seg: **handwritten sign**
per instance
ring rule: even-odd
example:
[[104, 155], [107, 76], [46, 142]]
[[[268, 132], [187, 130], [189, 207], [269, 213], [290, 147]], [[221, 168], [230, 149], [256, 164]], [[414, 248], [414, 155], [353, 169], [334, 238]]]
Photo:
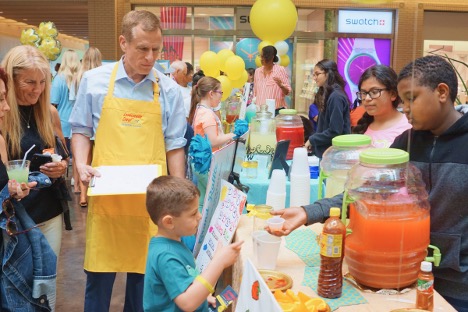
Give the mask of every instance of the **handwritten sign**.
[[219, 242], [223, 242], [223, 245], [228, 245], [231, 241], [236, 230], [241, 215], [246, 202], [246, 195], [231, 184], [224, 180], [221, 181], [221, 192], [220, 199], [210, 223], [207, 234], [205, 236], [199, 253], [196, 259], [196, 263], [198, 271], [201, 272], [206, 268], [212, 259]]
[[[202, 210], [202, 219], [199, 226], [196, 238], [196, 242], [194, 248], [193, 253], [195, 257], [197, 256], [211, 221], [213, 215], [218, 204], [221, 192], [221, 180], [228, 180], [231, 169], [234, 153], [236, 156], [234, 171], [240, 173], [241, 165], [246, 153], [246, 148], [244, 143], [239, 142], [236, 153], [235, 146], [235, 142], [232, 142], [224, 147], [213, 153], [208, 178], [204, 202]], [[243, 138], [247, 137], [249, 132], [248, 132], [241, 137]]]

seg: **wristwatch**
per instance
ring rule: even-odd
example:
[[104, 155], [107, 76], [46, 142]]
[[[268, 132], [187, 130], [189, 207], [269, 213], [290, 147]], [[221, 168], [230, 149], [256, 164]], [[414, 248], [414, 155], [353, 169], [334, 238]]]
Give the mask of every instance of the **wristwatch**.
[[352, 102], [355, 100], [358, 89], [358, 84], [361, 76], [364, 71], [370, 67], [377, 65], [381, 63], [377, 55], [374, 43], [374, 39], [366, 38], [355, 38], [353, 48], [349, 57], [345, 65], [345, 77], [349, 85], [352, 97]]

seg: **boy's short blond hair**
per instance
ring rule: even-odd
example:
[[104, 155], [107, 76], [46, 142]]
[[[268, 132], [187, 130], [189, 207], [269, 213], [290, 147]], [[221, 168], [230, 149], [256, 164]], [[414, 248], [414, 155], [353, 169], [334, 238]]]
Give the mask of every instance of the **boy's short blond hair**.
[[152, 181], [147, 188], [146, 204], [147, 210], [153, 222], [156, 224], [166, 215], [177, 216], [188, 209], [195, 199], [199, 197], [200, 193], [197, 187], [190, 181], [186, 179], [173, 176], [161, 176]]

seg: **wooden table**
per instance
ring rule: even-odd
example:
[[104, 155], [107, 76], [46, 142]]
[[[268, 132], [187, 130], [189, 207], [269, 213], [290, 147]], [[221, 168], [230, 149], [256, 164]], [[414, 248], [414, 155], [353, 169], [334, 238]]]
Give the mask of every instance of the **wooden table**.
[[[359, 292], [369, 303], [350, 306], [343, 306], [336, 310], [340, 312], [352, 311], [385, 312], [400, 308], [415, 308], [416, 290], [414, 289], [404, 294], [394, 295], [385, 295], [363, 292]], [[276, 270], [287, 274], [293, 278], [293, 289], [295, 292], [300, 291], [312, 297], [319, 297], [310, 287], [300, 285], [303, 279], [305, 264], [294, 252], [286, 248], [284, 238], [283, 240], [278, 258]], [[235, 291], [239, 291], [243, 268], [245, 259], [249, 258], [253, 260], [253, 254], [251, 234], [253, 227], [253, 218], [242, 215], [234, 240], [237, 241], [244, 240], [240, 256], [232, 268], [232, 279], [231, 284]], [[452, 311], [456, 311], [442, 296], [435, 292], [434, 295], [434, 311], [448, 312]], [[321, 233], [322, 224], [315, 224], [310, 227], [317, 233]], [[347, 273], [347, 268], [345, 264], [342, 271]], [[231, 311], [235, 311], [234, 307]]]

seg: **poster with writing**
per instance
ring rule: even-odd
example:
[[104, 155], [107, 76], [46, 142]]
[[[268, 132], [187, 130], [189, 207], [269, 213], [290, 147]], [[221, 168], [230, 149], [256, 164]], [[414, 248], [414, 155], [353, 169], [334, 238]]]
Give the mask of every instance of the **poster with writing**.
[[[246, 148], [244, 143], [239, 142], [236, 153], [236, 146], [235, 142], [231, 142], [226, 146], [213, 153], [210, 167], [208, 175], [208, 179], [202, 213], [202, 219], [200, 222], [196, 238], [196, 242], [194, 248], [193, 253], [195, 257], [197, 256], [205, 236], [208, 230], [211, 220], [219, 201], [221, 190], [221, 180], [228, 180], [231, 171], [232, 161], [235, 153], [236, 157], [234, 171], [240, 173], [242, 161], [244, 160], [246, 152]], [[241, 137], [244, 138], [248, 137], [248, 132]]]
[[236, 306], [235, 312], [260, 311], [279, 312], [283, 311], [274, 297], [264, 280], [256, 269], [250, 259], [246, 259], [243, 271], [242, 281], [240, 287], [238, 300]]
[[208, 231], [205, 236], [200, 250], [196, 259], [197, 270], [201, 273], [205, 269], [212, 259], [219, 242], [222, 242], [223, 245], [229, 245], [237, 228], [238, 223], [246, 202], [246, 195], [231, 184], [224, 180], [221, 180], [221, 192], [219, 201], [209, 226]]

